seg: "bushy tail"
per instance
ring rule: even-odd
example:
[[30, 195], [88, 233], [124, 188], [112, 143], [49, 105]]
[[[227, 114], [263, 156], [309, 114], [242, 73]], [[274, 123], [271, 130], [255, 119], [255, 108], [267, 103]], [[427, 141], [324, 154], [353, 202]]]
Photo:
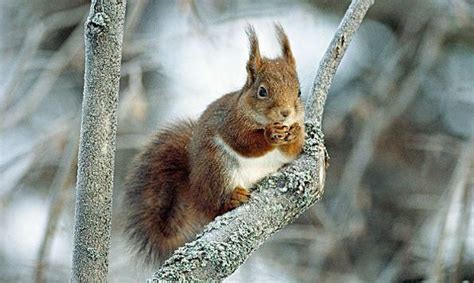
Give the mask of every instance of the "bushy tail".
[[205, 222], [186, 199], [189, 191], [189, 161], [187, 149], [192, 137], [194, 122], [188, 121], [178, 123], [158, 133], [135, 161], [135, 165], [128, 179], [124, 201], [124, 205], [127, 212], [125, 230], [130, 241], [136, 247], [137, 255], [144, 258], [147, 263], [155, 264], [160, 263], [169, 256], [171, 252], [193, 238], [202, 228]]

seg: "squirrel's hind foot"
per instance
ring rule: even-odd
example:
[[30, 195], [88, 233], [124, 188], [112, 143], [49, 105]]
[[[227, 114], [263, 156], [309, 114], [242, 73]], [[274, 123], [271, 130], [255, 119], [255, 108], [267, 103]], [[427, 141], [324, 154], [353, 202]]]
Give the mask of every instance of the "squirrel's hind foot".
[[223, 213], [232, 210], [249, 201], [251, 194], [249, 190], [245, 188], [240, 187], [236, 187], [233, 191], [230, 197], [224, 206]]

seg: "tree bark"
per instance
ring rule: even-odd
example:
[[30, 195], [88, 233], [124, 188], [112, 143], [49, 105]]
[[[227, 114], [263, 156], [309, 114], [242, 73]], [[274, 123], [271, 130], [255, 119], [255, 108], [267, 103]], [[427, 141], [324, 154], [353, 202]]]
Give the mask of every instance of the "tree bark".
[[78, 168], [73, 258], [71, 282], [105, 282], [107, 278], [108, 262], [108, 254], [110, 243], [112, 199], [113, 171], [117, 122], [117, 114], [122, 44], [125, 13], [125, 0], [94, 0], [91, 4], [89, 16], [85, 24], [85, 70], [80, 143], [78, 159]]
[[153, 282], [168, 281], [197, 281], [222, 280], [234, 272], [249, 256], [255, 250], [273, 234], [294, 220], [314, 203], [321, 199], [324, 189], [327, 157], [321, 130], [321, 120], [328, 91], [338, 66], [355, 32], [358, 28], [369, 7], [373, 4], [374, 0], [354, 0], [347, 11], [319, 66], [313, 89], [306, 103], [306, 130], [307, 136], [303, 153], [295, 162], [276, 173], [266, 178], [258, 184], [249, 203], [238, 208], [217, 218], [192, 242], [178, 249], [159, 269], [149, 281]]

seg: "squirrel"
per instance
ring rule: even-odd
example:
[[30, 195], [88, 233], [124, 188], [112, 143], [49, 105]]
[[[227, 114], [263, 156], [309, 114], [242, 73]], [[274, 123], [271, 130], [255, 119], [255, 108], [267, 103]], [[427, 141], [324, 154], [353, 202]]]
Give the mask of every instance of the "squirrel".
[[125, 231], [130, 241], [135, 244], [138, 255], [145, 256], [146, 263], [161, 263], [178, 247], [191, 240], [214, 218], [247, 202], [251, 196], [250, 189], [262, 178], [276, 171], [285, 164], [295, 160], [302, 150], [304, 141], [304, 111], [295, 62], [288, 38], [281, 25], [277, 24], [275, 28], [281, 47], [281, 56], [271, 59], [261, 56], [257, 37], [254, 29], [250, 24], [246, 30], [250, 44], [249, 58], [246, 65], [247, 79], [242, 89], [225, 95], [210, 104], [197, 121], [184, 121], [178, 122], [160, 131], [136, 158], [135, 165], [128, 178], [125, 192], [124, 203], [127, 213]]

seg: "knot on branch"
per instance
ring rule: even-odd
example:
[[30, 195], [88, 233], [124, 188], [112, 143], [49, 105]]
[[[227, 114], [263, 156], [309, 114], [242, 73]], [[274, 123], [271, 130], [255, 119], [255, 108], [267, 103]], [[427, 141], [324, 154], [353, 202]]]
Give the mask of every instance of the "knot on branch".
[[342, 57], [343, 54], [346, 47], [346, 45], [345, 47], [346, 42], [344, 34], [342, 34], [339, 39], [337, 43], [336, 42], [335, 51], [335, 58], [338, 59], [340, 58], [338, 57]]
[[110, 21], [109, 17], [106, 13], [102, 12], [95, 12], [91, 15], [90, 15], [86, 23], [86, 30], [89, 34], [93, 35], [97, 35], [103, 33], [107, 28]]

